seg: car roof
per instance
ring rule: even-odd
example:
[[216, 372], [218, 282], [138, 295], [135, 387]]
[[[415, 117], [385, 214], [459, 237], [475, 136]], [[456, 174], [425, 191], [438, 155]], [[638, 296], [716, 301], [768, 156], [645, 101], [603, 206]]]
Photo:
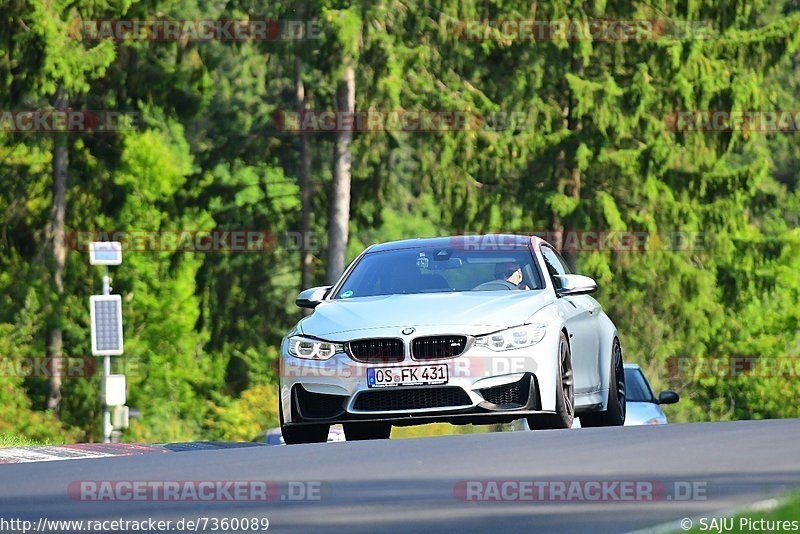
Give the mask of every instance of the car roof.
[[500, 246], [507, 246], [517, 240], [523, 246], [528, 244], [531, 239], [537, 240], [540, 238], [513, 234], [475, 234], [469, 235], [438, 237], [408, 239], [375, 244], [368, 248], [368, 252], [381, 252], [385, 251], [424, 247], [450, 247], [459, 242], [463, 246], [468, 246], [471, 242], [478, 246], [482, 244], [486, 246], [490, 243], [500, 243]]
[[631, 369], [640, 369], [640, 367], [638, 364], [632, 363], [626, 363], [628, 362], [624, 363], [624, 368]]

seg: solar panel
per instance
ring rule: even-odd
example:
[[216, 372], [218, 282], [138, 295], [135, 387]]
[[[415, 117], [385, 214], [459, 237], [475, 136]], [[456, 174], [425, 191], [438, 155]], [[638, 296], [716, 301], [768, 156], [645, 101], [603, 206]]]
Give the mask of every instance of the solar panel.
[[122, 246], [120, 242], [92, 242], [89, 244], [90, 262], [91, 265], [120, 265], [122, 261]]
[[121, 355], [123, 351], [123, 344], [121, 299], [120, 295], [90, 296], [92, 354], [97, 355]]

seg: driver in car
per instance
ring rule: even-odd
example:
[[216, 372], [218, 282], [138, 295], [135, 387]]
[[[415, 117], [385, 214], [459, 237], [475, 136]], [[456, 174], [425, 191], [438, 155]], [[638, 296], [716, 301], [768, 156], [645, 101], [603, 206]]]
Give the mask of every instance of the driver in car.
[[495, 279], [499, 281], [505, 281], [511, 283], [519, 289], [526, 290], [531, 289], [523, 283], [523, 275], [520, 265], [516, 262], [503, 262], [495, 265]]

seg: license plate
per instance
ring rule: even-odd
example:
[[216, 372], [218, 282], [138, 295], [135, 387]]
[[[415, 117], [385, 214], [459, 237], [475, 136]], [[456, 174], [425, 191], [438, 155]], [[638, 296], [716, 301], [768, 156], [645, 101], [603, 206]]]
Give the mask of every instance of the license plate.
[[441, 364], [437, 365], [401, 367], [377, 368], [368, 368], [367, 379], [370, 388], [403, 386], [446, 384], [448, 381], [448, 369], [446, 364]]

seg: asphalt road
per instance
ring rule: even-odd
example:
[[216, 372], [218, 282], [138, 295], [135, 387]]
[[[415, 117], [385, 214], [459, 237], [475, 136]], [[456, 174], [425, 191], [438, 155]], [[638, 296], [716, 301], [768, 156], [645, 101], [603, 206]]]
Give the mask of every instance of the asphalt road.
[[[358, 532], [463, 531], [493, 532], [503, 530], [542, 532], [627, 532], [687, 517], [696, 517], [753, 503], [800, 487], [800, 419], [658, 426], [501, 433], [398, 440], [275, 447], [254, 447], [0, 466], [0, 517], [28, 519], [139, 520], [150, 518], [173, 521], [202, 518], [267, 517], [270, 530]], [[210, 502], [153, 500], [117, 501], [94, 501], [75, 492], [76, 481], [126, 481], [274, 481], [280, 493], [271, 492], [271, 502], [230, 500]], [[493, 496], [491, 480], [546, 482], [553, 494], [543, 500], [514, 500], [506, 502], [465, 501], [466, 481], [472, 481], [471, 499]], [[646, 491], [634, 498], [614, 490], [614, 481], [633, 481]], [[588, 498], [590, 485], [584, 481], [601, 482], [612, 489], [601, 503]], [[563, 499], [552, 484], [560, 481], [586, 493]], [[292, 500], [306, 491], [313, 499]], [[509, 489], [506, 498], [517, 496]]]

